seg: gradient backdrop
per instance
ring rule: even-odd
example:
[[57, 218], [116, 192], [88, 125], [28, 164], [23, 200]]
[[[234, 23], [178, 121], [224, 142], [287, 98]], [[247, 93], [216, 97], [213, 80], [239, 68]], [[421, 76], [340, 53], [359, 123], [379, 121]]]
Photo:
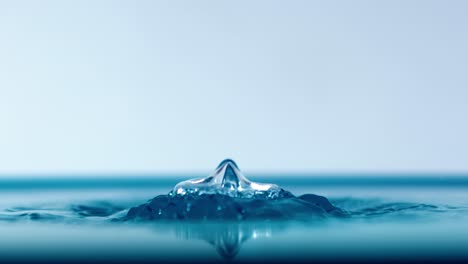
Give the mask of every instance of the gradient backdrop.
[[225, 157], [233, 157], [244, 171], [333, 172], [468, 172], [468, 1], [14, 1], [0, 0], [0, 174], [95, 173], [144, 173], [210, 171]]

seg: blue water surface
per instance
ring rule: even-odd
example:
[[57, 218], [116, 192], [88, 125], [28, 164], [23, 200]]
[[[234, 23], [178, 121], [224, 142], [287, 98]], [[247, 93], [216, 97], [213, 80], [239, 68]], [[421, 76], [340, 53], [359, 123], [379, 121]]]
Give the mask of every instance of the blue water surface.
[[279, 261], [310, 260], [344, 261], [403, 260], [422, 261], [426, 260], [459, 261], [468, 260], [468, 178], [461, 175], [332, 175], [303, 177], [306, 175], [260, 175], [251, 179], [276, 183], [297, 195], [311, 193], [327, 196], [334, 205], [347, 211], [352, 217], [344, 219], [326, 219], [322, 221], [298, 221], [176, 222], [127, 223], [111, 221], [126, 214], [130, 207], [143, 203], [159, 194], [167, 194], [176, 183], [194, 175], [142, 176], [136, 177], [119, 175], [102, 177], [79, 176], [1, 178], [0, 186], [0, 260], [37, 261], [69, 260], [80, 261], [110, 260], [125, 261], [171, 261], [175, 262], [212, 261], [251, 261], [264, 260]]

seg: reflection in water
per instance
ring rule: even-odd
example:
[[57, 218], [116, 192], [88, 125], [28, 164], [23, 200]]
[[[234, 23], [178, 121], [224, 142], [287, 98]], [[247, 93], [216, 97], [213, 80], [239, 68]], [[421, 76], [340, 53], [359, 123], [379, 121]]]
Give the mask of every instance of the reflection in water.
[[284, 222], [283, 225], [277, 223], [273, 224], [269, 223], [245, 222], [241, 223], [237, 222], [231, 222], [229, 223], [209, 223], [187, 224], [171, 225], [174, 229], [176, 237], [180, 239], [193, 240], [202, 240], [207, 242], [215, 248], [219, 255], [223, 257], [226, 260], [231, 260], [238, 254], [243, 243], [250, 239], [265, 238], [271, 237], [273, 232], [279, 231], [284, 228]]

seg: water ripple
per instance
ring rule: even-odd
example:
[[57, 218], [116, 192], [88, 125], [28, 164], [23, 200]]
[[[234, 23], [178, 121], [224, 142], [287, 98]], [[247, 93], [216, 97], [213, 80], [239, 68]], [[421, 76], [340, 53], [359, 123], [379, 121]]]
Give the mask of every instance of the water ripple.
[[[11, 222], [24, 220], [39, 221], [59, 221], [100, 220], [104, 221], [111, 220], [120, 216], [125, 215], [128, 210], [125, 206], [104, 201], [96, 201], [87, 203], [65, 205], [60, 207], [54, 206], [42, 206], [28, 207], [20, 206], [8, 208], [0, 212], [0, 221], [4, 221]], [[387, 202], [375, 199], [366, 199], [342, 198], [331, 200], [335, 205], [347, 211], [352, 218], [401, 217], [413, 216], [415, 217], [422, 216], [424, 217], [436, 214], [457, 213], [468, 213], [468, 207], [453, 206], [447, 205], [437, 205], [420, 203], [402, 202]]]

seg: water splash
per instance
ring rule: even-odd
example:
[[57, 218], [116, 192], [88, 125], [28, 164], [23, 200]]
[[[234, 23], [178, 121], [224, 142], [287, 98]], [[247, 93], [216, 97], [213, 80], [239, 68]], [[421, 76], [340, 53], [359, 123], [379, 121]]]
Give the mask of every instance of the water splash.
[[205, 178], [184, 181], [176, 185], [168, 195], [161, 195], [154, 198], [147, 203], [131, 208], [124, 220], [142, 220], [146, 221], [161, 220], [256, 220], [283, 219], [299, 219], [303, 220], [320, 219], [331, 216], [340, 217], [348, 217], [347, 213], [331, 204], [326, 197], [310, 194], [298, 197], [274, 184], [256, 183], [249, 180], [241, 173], [236, 163], [230, 159], [226, 159], [219, 164], [213, 174]]
[[225, 159], [220, 163], [212, 174], [206, 178], [192, 179], [178, 183], [170, 193], [171, 196], [178, 195], [185, 195], [189, 194], [193, 195], [216, 194], [226, 195], [231, 197], [244, 198], [256, 198], [260, 197], [270, 199], [274, 199], [287, 197], [291, 197], [292, 195], [274, 184], [258, 183], [250, 181], [243, 175], [235, 162], [230, 159]]

